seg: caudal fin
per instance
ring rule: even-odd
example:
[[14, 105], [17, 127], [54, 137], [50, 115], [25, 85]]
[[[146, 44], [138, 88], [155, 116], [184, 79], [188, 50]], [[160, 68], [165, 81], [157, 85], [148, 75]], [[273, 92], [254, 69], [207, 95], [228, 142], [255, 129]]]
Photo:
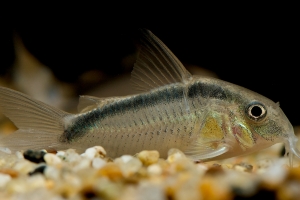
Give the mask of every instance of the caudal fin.
[[55, 147], [59, 145], [59, 137], [64, 131], [67, 118], [72, 115], [68, 113], [48, 105], [32, 98], [24, 94], [4, 87], [0, 87], [0, 113], [2, 113], [10, 119], [19, 129], [15, 132], [6, 136], [0, 136], [0, 151], [9, 152], [8, 148], [12, 151], [31, 149], [39, 149]]

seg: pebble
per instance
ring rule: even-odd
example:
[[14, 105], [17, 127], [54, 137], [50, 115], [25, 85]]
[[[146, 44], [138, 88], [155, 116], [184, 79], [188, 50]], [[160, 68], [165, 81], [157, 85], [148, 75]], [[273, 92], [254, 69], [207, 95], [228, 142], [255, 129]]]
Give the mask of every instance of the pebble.
[[87, 149], [86, 150], [84, 154], [84, 156], [86, 156], [88, 158], [92, 159], [97, 157], [101, 157], [102, 158], [106, 156], [106, 152], [103, 147], [99, 146], [95, 146]]
[[71, 168], [75, 171], [78, 171], [86, 169], [90, 167], [91, 165], [91, 160], [87, 158], [82, 158], [81, 160], [74, 163], [73, 164], [73, 168]]
[[142, 163], [139, 159], [129, 155], [124, 155], [119, 158], [115, 159], [114, 163], [116, 163], [120, 168], [124, 177], [127, 177], [132, 175], [138, 172], [141, 167], [142, 167]]
[[106, 151], [99, 146], [86, 149], [84, 154], [79, 155], [73, 148], [65, 151], [59, 151], [54, 154], [45, 152], [43, 158], [45, 163], [38, 164], [25, 159], [21, 156], [11, 155], [15, 157], [13, 163], [4, 157], [0, 158], [0, 199], [37, 199], [41, 198], [46, 199], [123, 199], [127, 200], [136, 199], [156, 199], [160, 200], [173, 199], [224, 199], [253, 198], [257, 195], [268, 194], [270, 198], [275, 196], [281, 199], [295, 199], [299, 198], [300, 168], [290, 168], [286, 166], [288, 160], [284, 158], [269, 160], [253, 156], [245, 158], [233, 158], [221, 161], [194, 163], [178, 149], [170, 149], [167, 159], [159, 158], [158, 151], [142, 151], [135, 156], [125, 155], [110, 161], [106, 156]]
[[26, 175], [33, 170], [36, 166], [36, 164], [31, 162], [27, 160], [19, 160], [14, 164], [15, 165], [11, 168], [16, 171], [20, 174], [26, 174]]
[[148, 151], [144, 150], [146, 151], [141, 151], [141, 152], [137, 154], [137, 157], [141, 160], [143, 164], [147, 166], [157, 162], [159, 158], [159, 152], [157, 151]]
[[158, 176], [162, 174], [162, 169], [159, 164], [153, 164], [149, 166], [148, 165], [147, 171], [150, 176]]
[[167, 161], [171, 163], [175, 162], [176, 161], [183, 161], [181, 160], [186, 159], [186, 157], [183, 152], [178, 149], [173, 148], [168, 151], [168, 156]]
[[0, 189], [4, 187], [4, 185], [5, 187], [7, 183], [12, 179], [10, 175], [6, 174], [4, 174], [0, 172]]
[[39, 166], [33, 170], [33, 171], [28, 173], [30, 176], [35, 175], [39, 173], [43, 174], [47, 166], [45, 165], [41, 165]]
[[13, 178], [19, 177], [17, 176], [19, 175], [18, 171], [12, 169], [6, 168], [2, 168], [4, 169], [0, 169], [0, 174], [6, 174]]
[[43, 151], [38, 151], [28, 150], [23, 153], [24, 158], [32, 162], [37, 163], [45, 162], [44, 157], [44, 155], [47, 153]]
[[239, 163], [241, 164], [237, 164], [233, 166], [234, 169], [239, 171], [248, 172], [252, 172], [253, 168], [253, 166], [246, 163]]
[[45, 162], [49, 165], [59, 165], [63, 162], [62, 161], [59, 157], [59, 156], [56, 155], [51, 153], [48, 153], [44, 155], [44, 158]]
[[61, 175], [61, 171], [56, 168], [57, 167], [51, 166], [47, 166], [45, 170], [44, 169], [44, 174], [46, 178], [52, 180], [57, 181], [59, 180]]
[[115, 181], [121, 179], [123, 176], [122, 170], [120, 168], [116, 163], [107, 163], [106, 165], [99, 169], [98, 174], [100, 176], [108, 177], [110, 179]]
[[94, 158], [92, 161], [92, 167], [96, 169], [100, 169], [102, 167], [107, 163], [104, 159], [100, 158]]

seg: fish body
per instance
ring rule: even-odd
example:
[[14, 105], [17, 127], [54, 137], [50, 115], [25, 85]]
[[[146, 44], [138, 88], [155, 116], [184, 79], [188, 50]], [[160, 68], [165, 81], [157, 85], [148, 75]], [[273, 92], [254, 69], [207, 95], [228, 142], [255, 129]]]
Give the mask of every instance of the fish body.
[[24, 94], [0, 86], [0, 108], [17, 126], [19, 130], [12, 134], [0, 139], [0, 145], [4, 152], [6, 147], [13, 151], [28, 148], [34, 149], [43, 148], [52, 148], [59, 149], [74, 148], [80, 151], [95, 145], [102, 145], [107, 151], [109, 156], [114, 158], [126, 154], [133, 155], [143, 150], [159, 150], [161, 157], [167, 157], [168, 150], [172, 148], [178, 148], [193, 160], [209, 160], [226, 158], [250, 153], [272, 145], [279, 142], [285, 142], [287, 151], [299, 157], [299, 153], [295, 146], [297, 139], [294, 134], [292, 126], [278, 104], [259, 94], [236, 85], [218, 79], [191, 75], [167, 47], [154, 35], [149, 31], [143, 30], [139, 54], [132, 75], [132, 83], [142, 93], [123, 97], [99, 98], [87, 96], [81, 96], [79, 106], [80, 114], [70, 114], [33, 99]]

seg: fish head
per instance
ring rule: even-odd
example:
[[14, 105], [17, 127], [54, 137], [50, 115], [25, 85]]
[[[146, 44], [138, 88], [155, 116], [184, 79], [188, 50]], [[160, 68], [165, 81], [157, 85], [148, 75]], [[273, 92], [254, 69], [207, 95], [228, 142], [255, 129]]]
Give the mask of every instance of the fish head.
[[300, 154], [296, 147], [296, 145], [298, 138], [295, 136], [293, 127], [292, 125], [278, 104], [269, 99], [261, 95], [251, 91], [243, 89], [239, 91], [239, 105], [236, 113], [233, 118], [232, 123], [232, 131], [235, 137], [244, 149], [252, 149], [262, 147], [266, 147], [276, 143], [285, 143], [286, 152], [289, 153], [290, 159], [290, 163], [292, 162], [293, 154], [300, 158]]

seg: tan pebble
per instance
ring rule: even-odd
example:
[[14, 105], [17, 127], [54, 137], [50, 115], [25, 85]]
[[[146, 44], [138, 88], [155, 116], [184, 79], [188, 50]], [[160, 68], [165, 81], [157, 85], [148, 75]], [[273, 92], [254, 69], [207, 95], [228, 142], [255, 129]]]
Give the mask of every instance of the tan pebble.
[[92, 162], [92, 167], [96, 169], [100, 169], [102, 167], [106, 164], [106, 161], [104, 159], [100, 158], [94, 158]]
[[223, 166], [222, 164], [223, 168], [228, 169], [232, 169], [234, 165], [230, 164], [223, 164]]
[[153, 164], [149, 166], [148, 165], [147, 171], [149, 175], [155, 175], [155, 176], [163, 174], [162, 173], [162, 168], [157, 164]]
[[8, 182], [11, 181], [11, 176], [7, 174], [2, 174], [0, 171], [0, 188], [5, 187]]
[[14, 166], [11, 168], [13, 169], [17, 171], [18, 171], [19, 174], [26, 174], [26, 175], [33, 170], [36, 166], [36, 164], [26, 160], [21, 160], [17, 162], [16, 162]]
[[84, 152], [84, 156], [86, 156], [88, 158], [92, 159], [96, 157], [102, 157], [102, 158], [106, 156], [106, 152], [102, 146], [96, 146], [86, 149], [85, 154]]
[[158, 161], [159, 157], [160, 156], [158, 151], [147, 151], [145, 150], [143, 151], [139, 153], [138, 153], [137, 157], [141, 160], [143, 164], [147, 166], [155, 163]]
[[103, 176], [105, 176], [111, 179], [112, 180], [117, 180], [122, 178], [123, 177], [122, 172], [120, 168], [117, 164], [113, 163], [107, 163], [106, 165], [101, 168], [98, 172], [98, 175]]
[[47, 180], [45, 184], [46, 188], [49, 189], [53, 189], [55, 185], [55, 182], [52, 180]]
[[232, 199], [232, 195], [229, 187], [216, 179], [209, 177], [204, 177], [201, 181], [199, 185], [200, 194], [204, 200], [208, 199], [219, 200], [228, 200]]
[[48, 153], [44, 155], [44, 159], [48, 165], [58, 165], [62, 163], [61, 159], [56, 155], [51, 153]]
[[34, 189], [41, 188], [46, 186], [46, 182], [44, 176], [40, 174], [35, 174], [37, 175], [31, 176], [29, 177], [26, 182], [28, 183], [28, 188], [30, 189]]
[[18, 171], [11, 169], [7, 169], [3, 168], [5, 169], [0, 169], [0, 173], [9, 175], [10, 177], [15, 178], [18, 176]]

